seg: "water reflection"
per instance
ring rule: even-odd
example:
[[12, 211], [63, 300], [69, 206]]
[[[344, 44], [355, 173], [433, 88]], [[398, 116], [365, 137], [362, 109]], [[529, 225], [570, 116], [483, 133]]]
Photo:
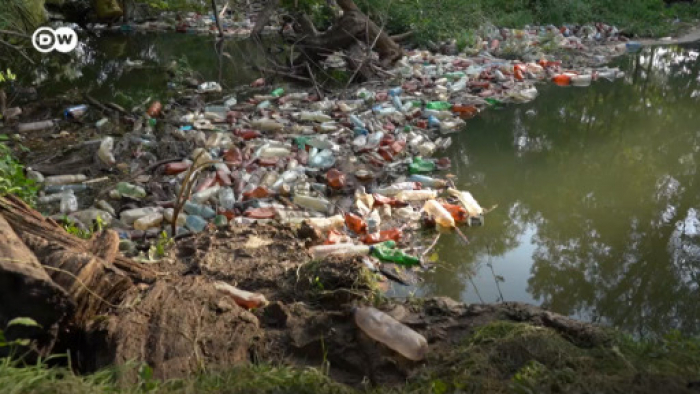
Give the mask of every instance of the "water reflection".
[[[165, 68], [174, 61], [185, 59], [202, 80], [217, 81], [226, 89], [249, 83], [261, 75], [251, 66], [265, 64], [265, 48], [251, 40], [227, 40], [217, 43], [216, 39], [210, 36], [178, 34], [160, 34], [132, 33], [127, 34], [110, 34], [99, 38], [81, 37], [81, 42], [76, 51], [69, 55], [55, 53], [43, 57], [40, 66], [30, 75], [20, 74], [28, 84], [33, 82], [40, 85], [40, 93], [48, 97], [63, 93], [77, 87], [82, 92], [90, 89], [95, 97], [125, 105], [132, 105], [149, 97], [162, 97], [167, 88], [167, 82], [171, 79]], [[144, 61], [144, 67], [131, 67], [130, 62]]]
[[534, 103], [487, 113], [472, 122], [450, 151], [461, 186], [472, 191], [484, 206], [498, 203], [500, 208], [488, 215], [484, 228], [467, 230], [472, 242], [466, 250], [454, 237], [443, 237], [436, 250], [439, 256], [437, 270], [426, 274], [420, 293], [448, 295], [472, 302], [492, 302], [503, 299], [538, 303], [560, 313], [614, 325], [643, 336], [676, 328], [688, 333], [700, 333], [698, 275], [700, 271], [700, 201], [696, 186], [697, 155], [700, 148], [700, 67], [698, 47], [651, 48], [619, 62], [627, 72], [625, 79], [614, 82], [601, 81], [588, 88], [563, 88], [542, 85], [542, 93]]

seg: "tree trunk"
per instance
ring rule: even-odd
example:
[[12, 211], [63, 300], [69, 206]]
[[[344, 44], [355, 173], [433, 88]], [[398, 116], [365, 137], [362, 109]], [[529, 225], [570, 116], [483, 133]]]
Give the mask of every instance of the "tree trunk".
[[[394, 65], [403, 55], [401, 47], [388, 35], [384, 29], [378, 26], [357, 7], [353, 0], [338, 0], [337, 4], [343, 10], [343, 14], [328, 31], [318, 34], [308, 16], [299, 17], [297, 27], [304, 36], [297, 45], [305, 56], [313, 61], [326, 56], [336, 51], [353, 49], [354, 54], [357, 54], [357, 45], [361, 43], [367, 47], [377, 51], [382, 67], [386, 68]], [[363, 71], [359, 75], [368, 75]]]
[[216, 4], [215, 0], [211, 0], [211, 3], [215, 20], [216, 25], [219, 33], [219, 37], [223, 37], [224, 36], [221, 24], [219, 18]]
[[[133, 287], [135, 282], [154, 282], [156, 277], [154, 272], [147, 268], [122, 256], [118, 252], [119, 239], [117, 234], [111, 230], [95, 236], [89, 241], [82, 240], [65, 232], [56, 222], [43, 216], [12, 195], [0, 199], [0, 215], [7, 221], [23, 244], [42, 265], [55, 284], [68, 294], [76, 306], [73, 319], [77, 324], [81, 324], [119, 304], [127, 291]], [[26, 261], [26, 253], [22, 259]]]
[[251, 33], [254, 37], [259, 37], [262, 32], [264, 28], [268, 23], [272, 15], [278, 7], [280, 0], [268, 0], [267, 4], [266, 4], [264, 9], [258, 14], [258, 18], [254, 27]]
[[[38, 346], [41, 355], [46, 355], [50, 352], [55, 336], [57, 325], [69, 316], [74, 306], [67, 292], [54, 282], [44, 269], [38, 259], [16, 234], [4, 217], [0, 214], [0, 277], [0, 329], [5, 330], [10, 320], [19, 317], [28, 317], [40, 324], [43, 332], [28, 331], [28, 328], [21, 328], [22, 332], [17, 334], [17, 338], [34, 339], [38, 340]], [[14, 336], [11, 330], [7, 330], [6, 334], [11, 340]]]

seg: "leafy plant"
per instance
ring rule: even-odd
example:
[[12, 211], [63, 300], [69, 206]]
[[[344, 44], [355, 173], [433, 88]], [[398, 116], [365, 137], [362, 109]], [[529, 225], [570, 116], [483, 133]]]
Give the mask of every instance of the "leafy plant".
[[24, 167], [13, 157], [10, 148], [6, 145], [0, 142], [0, 195], [13, 194], [20, 198], [30, 205], [34, 205], [36, 198], [38, 188], [33, 180], [27, 178], [24, 172]]

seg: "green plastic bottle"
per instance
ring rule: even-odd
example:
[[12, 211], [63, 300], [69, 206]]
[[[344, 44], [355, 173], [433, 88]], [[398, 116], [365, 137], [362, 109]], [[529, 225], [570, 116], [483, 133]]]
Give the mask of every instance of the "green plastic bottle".
[[444, 101], [434, 101], [426, 104], [426, 109], [439, 110], [448, 110], [452, 108], [452, 104], [448, 102]]
[[372, 247], [371, 252], [373, 256], [383, 261], [387, 261], [406, 266], [420, 265], [420, 259], [407, 254], [401, 250], [396, 248], [396, 245], [394, 241], [389, 241], [377, 244]]
[[283, 95], [284, 93], [284, 89], [282, 88], [278, 88], [274, 90], [273, 90], [271, 94], [274, 97], [279, 97]]
[[485, 98], [485, 100], [489, 105], [498, 107], [503, 106], [503, 102], [502, 102], [499, 100], [492, 98]]
[[409, 174], [416, 174], [429, 173], [435, 171], [437, 165], [433, 161], [425, 160], [420, 157], [415, 157], [412, 162], [409, 166]]
[[125, 182], [121, 182], [117, 184], [116, 190], [122, 195], [133, 198], [138, 199], [146, 197], [146, 191], [141, 187]]
[[300, 137], [295, 137], [293, 140], [293, 142], [297, 145], [298, 149], [303, 150], [308, 143], [310, 139], [309, 137], [299, 136]]
[[214, 220], [214, 224], [218, 227], [224, 227], [228, 225], [228, 219], [226, 216], [222, 215], [217, 215]]
[[453, 81], [458, 80], [466, 76], [467, 75], [463, 72], [459, 71], [457, 72], [453, 72], [447, 73], [443, 76]]

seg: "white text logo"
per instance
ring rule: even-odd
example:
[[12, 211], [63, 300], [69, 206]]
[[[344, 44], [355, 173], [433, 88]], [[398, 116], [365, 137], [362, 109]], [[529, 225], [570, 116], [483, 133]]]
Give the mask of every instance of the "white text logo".
[[78, 38], [77, 34], [73, 29], [66, 27], [62, 27], [55, 30], [49, 27], [41, 27], [34, 32], [32, 36], [32, 44], [36, 50], [42, 53], [48, 53], [55, 50], [59, 52], [66, 53], [74, 50], [78, 44]]

